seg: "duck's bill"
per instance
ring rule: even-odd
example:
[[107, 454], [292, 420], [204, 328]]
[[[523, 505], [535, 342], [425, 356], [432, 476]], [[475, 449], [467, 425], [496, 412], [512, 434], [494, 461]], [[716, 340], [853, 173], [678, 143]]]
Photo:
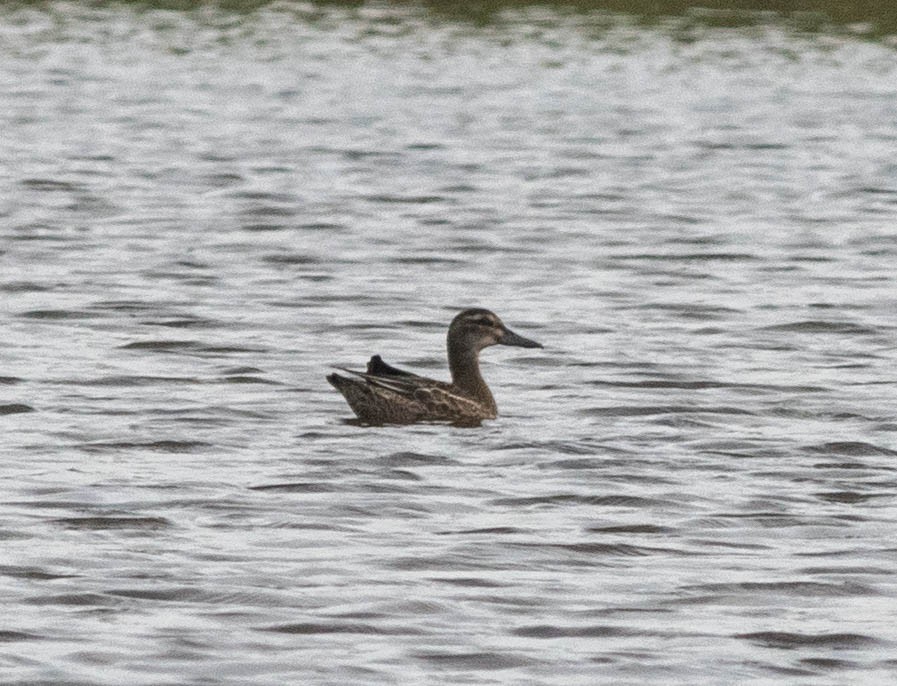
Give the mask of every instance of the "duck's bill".
[[542, 344], [519, 335], [511, 331], [506, 329], [504, 335], [499, 339], [498, 343], [504, 345], [515, 346], [527, 348], [543, 348]]

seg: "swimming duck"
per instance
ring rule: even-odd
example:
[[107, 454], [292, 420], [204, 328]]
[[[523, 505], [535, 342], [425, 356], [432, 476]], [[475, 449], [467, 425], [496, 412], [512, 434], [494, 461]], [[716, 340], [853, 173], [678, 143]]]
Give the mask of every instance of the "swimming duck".
[[404, 424], [422, 421], [445, 421], [463, 425], [477, 424], [484, 419], [494, 419], [497, 415], [497, 406], [490, 390], [480, 374], [479, 354], [482, 349], [496, 344], [542, 349], [541, 344], [514, 333], [492, 311], [476, 308], [462, 311], [451, 322], [447, 336], [448, 358], [452, 382], [447, 383], [420, 376], [388, 365], [377, 354], [370, 359], [365, 372], [337, 368], [358, 378], [348, 378], [334, 373], [325, 377], [343, 396], [361, 421], [374, 424], [394, 423]]

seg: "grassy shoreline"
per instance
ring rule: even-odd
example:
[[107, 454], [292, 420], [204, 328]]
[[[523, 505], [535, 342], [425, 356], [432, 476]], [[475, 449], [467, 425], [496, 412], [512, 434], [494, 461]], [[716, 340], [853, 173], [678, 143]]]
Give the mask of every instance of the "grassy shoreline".
[[[307, 10], [334, 8], [419, 8], [440, 19], [479, 24], [500, 23], [507, 13], [536, 9], [552, 9], [562, 13], [605, 13], [629, 16], [639, 23], [651, 24], [673, 20], [709, 27], [747, 27], [771, 23], [782, 23], [801, 31], [825, 33], [847, 33], [873, 37], [897, 36], [897, 3], [893, 0], [857, 0], [842, 2], [835, 0], [452, 0], [399, 0], [368, 2], [357, 0], [311, 0], [307, 2], [293, 2], [289, 0], [125, 0], [97, 1], [77, 3], [82, 7], [100, 7], [129, 6], [147, 10], [193, 11], [210, 7], [232, 12], [251, 12], [264, 8]], [[52, 0], [19, 0], [5, 4], [7, 9], [27, 6], [36, 8], [57, 6]]]

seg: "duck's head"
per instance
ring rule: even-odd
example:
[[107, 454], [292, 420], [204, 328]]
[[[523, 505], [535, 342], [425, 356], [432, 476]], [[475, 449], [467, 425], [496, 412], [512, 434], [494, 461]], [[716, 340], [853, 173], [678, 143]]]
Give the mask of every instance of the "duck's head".
[[479, 351], [486, 347], [497, 344], [515, 346], [527, 348], [543, 348], [541, 344], [517, 334], [506, 327], [499, 317], [489, 310], [479, 308], [463, 310], [453, 320], [449, 328], [448, 336], [449, 346], [457, 345], [468, 350]]

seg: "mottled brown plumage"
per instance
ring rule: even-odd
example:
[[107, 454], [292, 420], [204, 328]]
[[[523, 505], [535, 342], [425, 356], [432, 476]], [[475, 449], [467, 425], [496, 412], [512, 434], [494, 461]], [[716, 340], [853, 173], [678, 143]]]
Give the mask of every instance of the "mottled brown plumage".
[[355, 379], [331, 373], [326, 379], [341, 393], [360, 420], [373, 424], [395, 423], [404, 424], [422, 421], [442, 421], [460, 424], [477, 424], [484, 419], [494, 419], [497, 415], [496, 403], [479, 370], [479, 353], [483, 348], [497, 344], [534, 348], [542, 346], [509, 330], [493, 312], [480, 308], [461, 311], [452, 321], [447, 338], [448, 356], [452, 382], [447, 383], [416, 375], [388, 365], [378, 355], [371, 358], [364, 373], [341, 368]]

